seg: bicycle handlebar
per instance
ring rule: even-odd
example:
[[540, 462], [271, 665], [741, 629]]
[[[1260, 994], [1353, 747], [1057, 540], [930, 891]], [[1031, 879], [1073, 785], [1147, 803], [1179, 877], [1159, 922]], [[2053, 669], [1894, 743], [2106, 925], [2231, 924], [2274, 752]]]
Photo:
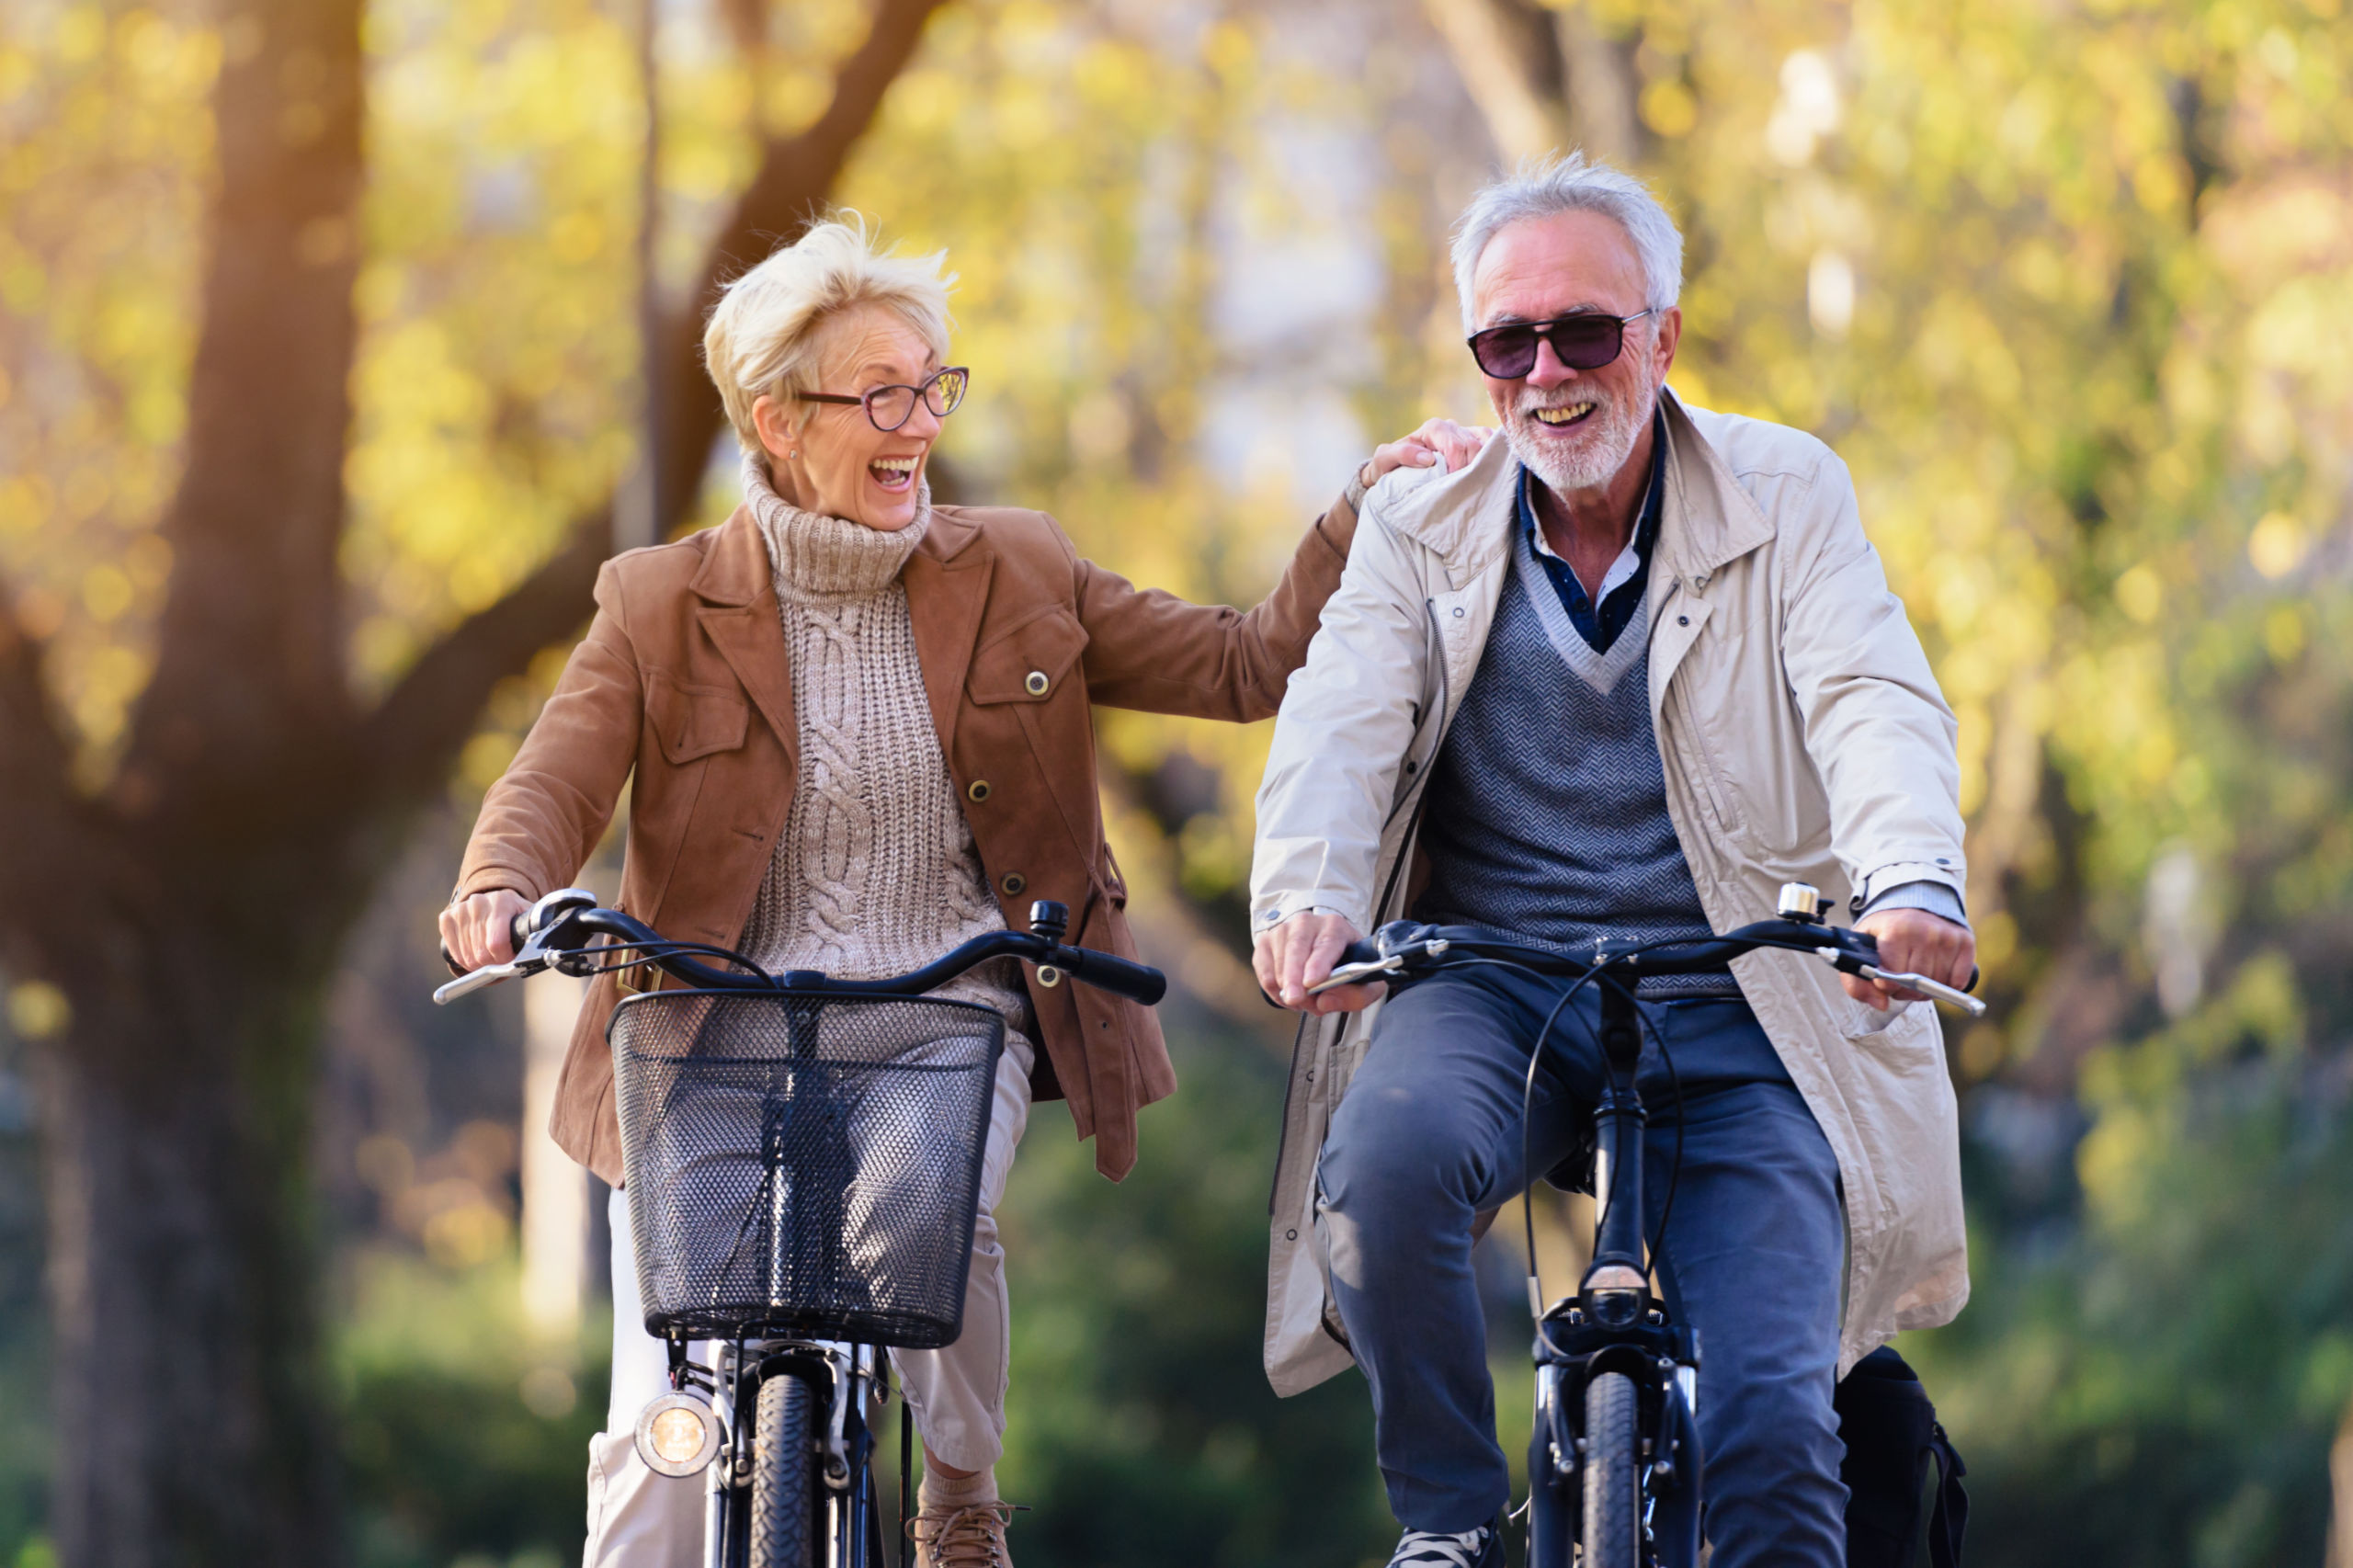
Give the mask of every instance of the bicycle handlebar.
[[[598, 907], [594, 893], [571, 888], [548, 895], [515, 919], [510, 933], [516, 948], [513, 960], [462, 974], [434, 992], [435, 1002], [442, 1005], [509, 978], [552, 969], [580, 976], [615, 966], [596, 960], [631, 951], [642, 955], [617, 967], [650, 962], [696, 989], [911, 997], [924, 995], [985, 961], [1006, 957], [1028, 961], [1045, 972], [1058, 972], [1146, 1006], [1157, 1005], [1166, 992], [1165, 977], [1157, 970], [1110, 954], [1062, 943], [1069, 911], [1061, 904], [1043, 900], [1032, 906], [1030, 932], [995, 931], [973, 937], [927, 965], [905, 974], [866, 981], [844, 980], [804, 970], [771, 976], [739, 955], [716, 947], [671, 941], [623, 912]], [[716, 968], [691, 956], [697, 953], [722, 958], [741, 969]], [[593, 949], [589, 944], [599, 936], [611, 939], [612, 947]]]
[[1652, 976], [1721, 970], [1730, 960], [1764, 948], [1810, 953], [1846, 973], [1913, 990], [1981, 1017], [1988, 1009], [1984, 1002], [1966, 994], [1981, 978], [1973, 969], [1967, 988], [1958, 989], [1921, 974], [1884, 971], [1877, 966], [1878, 946], [1871, 934], [1809, 919], [1783, 918], [1755, 923], [1712, 937], [1651, 945], [1605, 938], [1596, 942], [1590, 956], [1524, 946], [1468, 927], [1447, 927], [1396, 921], [1345, 948], [1329, 978], [1310, 989], [1311, 993], [1378, 980], [1418, 978], [1442, 966], [1449, 953], [1504, 960], [1540, 972], [1577, 979], [1600, 969], [1634, 982]]

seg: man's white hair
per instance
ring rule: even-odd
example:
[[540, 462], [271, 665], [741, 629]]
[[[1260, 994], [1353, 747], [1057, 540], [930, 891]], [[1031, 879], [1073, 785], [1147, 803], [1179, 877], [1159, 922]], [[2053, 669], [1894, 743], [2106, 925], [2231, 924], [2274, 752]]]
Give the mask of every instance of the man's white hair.
[[[955, 276], [944, 273], [945, 252], [917, 258], [883, 254], [860, 214], [847, 210], [816, 224], [725, 286], [704, 334], [704, 361], [745, 453], [759, 458], [763, 450], [751, 410], [762, 394], [784, 401], [796, 393], [813, 392], [823, 330], [830, 321], [852, 307], [871, 303], [891, 309], [912, 327], [938, 358], [946, 358], [949, 345], [949, 291]], [[802, 403], [792, 412], [795, 427], [806, 422], [813, 407]]]
[[1473, 197], [1456, 225], [1450, 252], [1466, 334], [1477, 330], [1472, 298], [1474, 275], [1483, 251], [1497, 233], [1512, 224], [1571, 211], [1595, 211], [1616, 221], [1632, 241], [1644, 274], [1646, 307], [1661, 311], [1676, 304], [1680, 295], [1683, 238], [1666, 211], [1641, 181], [1609, 165], [1589, 160], [1579, 151], [1565, 155], [1528, 160], [1513, 174], [1490, 183]]

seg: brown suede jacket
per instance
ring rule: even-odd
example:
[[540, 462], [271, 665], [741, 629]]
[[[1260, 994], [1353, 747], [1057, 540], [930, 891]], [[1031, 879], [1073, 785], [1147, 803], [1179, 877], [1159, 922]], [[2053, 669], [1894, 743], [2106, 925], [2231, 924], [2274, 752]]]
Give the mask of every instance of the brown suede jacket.
[[[1343, 502], [1310, 529], [1275, 593], [1250, 612], [1194, 605], [1131, 584], [1082, 558], [1051, 517], [1017, 509], [941, 506], [903, 573], [930, 710], [983, 862], [1009, 926], [1024, 930], [1032, 900], [1059, 900], [1073, 911], [1071, 941], [1133, 958], [1122, 880], [1102, 834], [1091, 704], [1250, 722], [1274, 716], [1342, 574], [1357, 517]], [[633, 773], [620, 905], [669, 937], [733, 946], [744, 929], [786, 819], [797, 775], [795, 705], [767, 553], [748, 509], [717, 528], [609, 561], [597, 578], [595, 619], [510, 768], [484, 797], [454, 896], [506, 888], [531, 899], [572, 882], [597, 843]], [[1152, 1011], [1080, 984], [1040, 985], [1029, 976], [1043, 1050], [1035, 1073], [1038, 1097], [1068, 1097], [1080, 1137], [1096, 1138], [1097, 1169], [1117, 1180], [1136, 1162], [1138, 1108], [1174, 1092], [1175, 1075]], [[620, 1182], [622, 1165], [606, 1028], [620, 994], [613, 975], [593, 983], [561, 1076], [550, 1130], [558, 1144], [608, 1182]]]

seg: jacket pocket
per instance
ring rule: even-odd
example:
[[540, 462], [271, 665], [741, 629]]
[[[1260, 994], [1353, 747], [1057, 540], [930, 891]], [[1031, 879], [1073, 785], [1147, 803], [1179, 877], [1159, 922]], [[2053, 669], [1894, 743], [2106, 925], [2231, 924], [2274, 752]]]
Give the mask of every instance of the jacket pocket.
[[1881, 1036], [1905, 1013], [1907, 1005], [1902, 1004], [1882, 1011], [1845, 994], [1843, 989], [1836, 999], [1841, 1033], [1849, 1040], [1860, 1040]]
[[967, 681], [968, 695], [975, 704], [1045, 701], [1071, 677], [1088, 642], [1087, 633], [1069, 608], [1049, 604], [995, 635], [975, 653]]
[[675, 767], [708, 756], [742, 747], [748, 733], [749, 705], [739, 690], [727, 687], [687, 684], [658, 671], [649, 676], [646, 701], [646, 721], [665, 759]]

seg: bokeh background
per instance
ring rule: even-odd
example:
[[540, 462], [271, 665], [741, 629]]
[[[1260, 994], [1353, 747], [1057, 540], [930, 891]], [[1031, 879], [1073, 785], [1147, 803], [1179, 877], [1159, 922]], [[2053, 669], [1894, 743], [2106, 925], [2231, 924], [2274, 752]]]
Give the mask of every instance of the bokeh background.
[[[572, 995], [552, 978], [437, 1012], [431, 928], [480, 794], [512, 755], [585, 618], [586, 573], [616, 543], [710, 525], [733, 506], [733, 465], [690, 350], [708, 290], [827, 202], [854, 206], [905, 246], [949, 252], [972, 394], [937, 464], [943, 494], [1051, 509], [1097, 561], [1197, 597], [1252, 603], [1368, 448], [1431, 415], [1482, 415], [1441, 256], [1450, 215], [1499, 163], [1574, 142], [1650, 178], [1688, 236], [1681, 394], [1815, 431], [1850, 463], [1868, 527], [1960, 712], [1973, 911], [1994, 1015], [1947, 1038], [1962, 1105], [1976, 1296], [1954, 1327], [1905, 1340], [1971, 1466], [1973, 1560], [2014, 1564], [2353, 1565], [2353, 25], [2336, 0], [10, 0], [0, 39], [0, 1565], [216, 1562], [551, 1568], [578, 1552], [584, 1444], [604, 1407], [603, 1196], [539, 1131]], [[1388, 1548], [1360, 1380], [1277, 1403], [1256, 1371], [1265, 1207], [1289, 1037], [1243, 971], [1243, 885], [1264, 732], [1103, 713], [1107, 800], [1148, 953], [1180, 980], [1167, 1014], [1184, 1090], [1145, 1116], [1138, 1174], [1102, 1184], [1058, 1107], [1035, 1118], [1007, 1200], [1017, 1336], [1007, 1492], [1029, 1568], [1355, 1568]], [[1515, 1221], [1486, 1250], [1506, 1428], [1527, 1409]], [[1567, 1269], [1580, 1214], [1548, 1199], [1539, 1248]]]

